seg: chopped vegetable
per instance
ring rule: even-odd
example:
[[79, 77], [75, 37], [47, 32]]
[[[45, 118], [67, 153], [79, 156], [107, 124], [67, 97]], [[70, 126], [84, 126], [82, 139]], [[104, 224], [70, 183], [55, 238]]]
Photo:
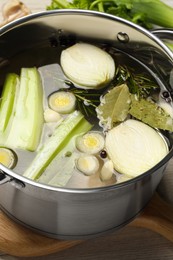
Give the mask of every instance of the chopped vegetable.
[[112, 161], [114, 165], [115, 170], [128, 176], [135, 177], [145, 172], [154, 166], [164, 158], [168, 152], [168, 147], [166, 142], [160, 134], [155, 130], [149, 126], [139, 121], [133, 119], [129, 119], [124, 122], [110, 130], [107, 134], [106, 139], [106, 149], [109, 157]]
[[25, 171], [24, 176], [30, 178], [34, 180], [37, 180], [41, 175], [45, 169], [58, 153], [62, 150], [72, 137], [81, 133], [89, 131], [92, 128], [91, 124], [87, 122], [82, 114], [78, 111], [75, 111], [67, 117], [55, 130], [52, 136], [45, 142], [43, 146], [38, 152], [36, 156], [31, 164], [27, 170]]
[[165, 130], [168, 130], [173, 131], [173, 120], [170, 115], [155, 103], [149, 100], [143, 99], [138, 99], [135, 95], [131, 95], [131, 107], [129, 111], [129, 112], [132, 116], [153, 127]]
[[20, 78], [20, 86], [15, 108], [14, 115], [9, 134], [6, 142], [6, 146], [11, 147], [19, 148], [28, 150], [33, 151], [36, 149], [39, 143], [42, 131], [44, 118], [43, 117], [43, 91], [41, 82], [39, 74], [36, 68], [22, 68]]
[[83, 155], [79, 157], [76, 161], [76, 165], [77, 169], [86, 175], [92, 175], [96, 173], [98, 171], [99, 167], [99, 162], [97, 158], [93, 155]]
[[[63, 156], [62, 154], [64, 151], [62, 150], [53, 160], [48, 166], [38, 180], [38, 182], [44, 183], [49, 185], [58, 186], [64, 187], [68, 182], [72, 176], [74, 172], [75, 168], [75, 161], [79, 156], [77, 153], [73, 152], [70, 157]], [[67, 146], [69, 146], [70, 141], [64, 149], [66, 149]]]
[[108, 53], [101, 49], [96, 46], [90, 44], [84, 43], [78, 43], [62, 51], [60, 61], [63, 70], [67, 77], [73, 82], [77, 84], [81, 87], [88, 88], [97, 88], [105, 86], [105, 84], [109, 83], [113, 78], [115, 74], [115, 64], [113, 58]]
[[102, 181], [107, 181], [111, 179], [113, 175], [114, 171], [114, 166], [112, 161], [111, 160], [107, 160], [103, 165], [103, 166], [100, 172], [100, 177]]
[[48, 108], [49, 109], [45, 109], [44, 114], [44, 118], [45, 122], [49, 123], [50, 122], [57, 122], [62, 120], [62, 116], [57, 112], [53, 110]]
[[128, 114], [128, 112], [130, 105], [130, 95], [129, 90], [126, 84], [125, 84], [115, 87], [106, 93], [101, 100], [100, 104], [96, 110], [97, 112], [97, 116], [99, 119], [101, 124], [104, 128], [105, 130], [110, 129], [116, 124], [120, 122], [124, 121]]
[[49, 96], [49, 107], [53, 110], [61, 114], [66, 114], [70, 113], [74, 111], [76, 106], [76, 99], [73, 93], [64, 91], [59, 91], [54, 93]]
[[77, 137], [76, 142], [76, 146], [79, 151], [89, 154], [95, 154], [101, 151], [104, 147], [104, 138], [102, 134], [98, 132], [89, 132], [85, 134], [85, 135]]
[[158, 25], [164, 27], [173, 27], [173, 8], [167, 5], [160, 0], [74, 0], [70, 1], [66, 0], [52, 0], [51, 5], [47, 7], [48, 10], [55, 9], [82, 9], [98, 11], [107, 13], [124, 18], [142, 26], [148, 29], [152, 29], [153, 25]]
[[6, 76], [6, 77], [0, 101], [0, 131], [1, 135], [5, 131], [10, 120], [12, 116], [12, 112], [15, 105], [15, 100], [18, 93], [19, 83], [19, 76], [13, 73], [11, 73]]
[[7, 167], [8, 168], [13, 168], [16, 163], [16, 157], [13, 151], [7, 148], [1, 147], [0, 148], [0, 163]]

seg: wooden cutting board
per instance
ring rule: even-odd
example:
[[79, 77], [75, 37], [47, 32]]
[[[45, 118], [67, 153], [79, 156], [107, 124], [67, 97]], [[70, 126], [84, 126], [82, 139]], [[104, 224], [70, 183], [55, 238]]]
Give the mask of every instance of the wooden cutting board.
[[[38, 234], [31, 230], [26, 228], [15, 222], [8, 217], [2, 211], [0, 214], [0, 251], [11, 255], [18, 256], [22, 256], [29, 257], [46, 255], [64, 250], [71, 247], [86, 241], [78, 240], [73, 240], [67, 241], [48, 238]], [[141, 227], [147, 228], [160, 234], [169, 240], [173, 242], [173, 207], [161, 199], [158, 194], [155, 194], [150, 202], [142, 214], [129, 224], [130, 226]]]

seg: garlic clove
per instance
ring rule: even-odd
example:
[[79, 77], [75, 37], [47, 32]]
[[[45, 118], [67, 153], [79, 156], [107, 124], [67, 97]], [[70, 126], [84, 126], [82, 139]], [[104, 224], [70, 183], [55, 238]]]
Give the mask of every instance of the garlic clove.
[[10, 1], [9, 1], [5, 4], [4, 5], [2, 9], [3, 22], [0, 25], [1, 26], [2, 26], [18, 18], [20, 18], [27, 15], [31, 13], [31, 12], [27, 6], [23, 3], [17, 0], [12, 0]]
[[112, 161], [111, 160], [107, 160], [103, 165], [103, 166], [100, 172], [100, 177], [102, 181], [107, 181], [111, 179], [113, 175], [114, 171], [114, 166]]
[[58, 121], [62, 120], [62, 119], [61, 115], [53, 110], [48, 108], [49, 109], [45, 109], [44, 114], [44, 119], [46, 123], [54, 122], [58, 122]]

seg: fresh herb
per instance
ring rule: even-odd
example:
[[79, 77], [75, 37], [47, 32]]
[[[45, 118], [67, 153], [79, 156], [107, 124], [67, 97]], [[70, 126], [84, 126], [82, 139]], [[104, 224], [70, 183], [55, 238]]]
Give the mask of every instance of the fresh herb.
[[72, 91], [75, 96], [76, 96], [77, 100], [77, 105], [80, 111], [84, 112], [87, 115], [85, 116], [94, 115], [96, 114], [95, 110], [98, 105], [99, 105], [100, 101], [100, 92], [91, 91], [87, 90], [73, 89]]
[[128, 69], [127, 67], [119, 65], [117, 68], [116, 73], [115, 81], [117, 81], [113, 83], [119, 85], [126, 83], [128, 87], [130, 92], [130, 93], [135, 94], [140, 98], [147, 98], [151, 94], [153, 90], [155, 90], [159, 89], [159, 85], [158, 87], [157, 83], [147, 76], [146, 76], [143, 74], [136, 74], [132, 69]]
[[148, 29], [152, 28], [155, 24], [164, 27], [173, 27], [173, 8], [167, 5], [160, 0], [74, 0], [70, 1], [64, 0], [52, 0], [50, 6], [47, 7], [48, 10], [57, 9], [78, 9], [93, 10], [103, 12], [124, 18], [142, 26]]
[[[76, 99], [77, 106], [78, 110], [79, 110], [84, 114], [89, 117], [91, 115], [95, 116], [96, 115], [96, 111], [95, 110], [100, 103], [100, 97], [101, 93], [98, 89], [97, 91], [92, 89], [91, 90], [81, 89], [75, 87], [72, 82], [66, 81], [66, 85], [67, 83], [70, 87], [71, 88], [67, 89], [68, 92], [72, 92], [75, 95]], [[64, 92], [64, 89], [63, 90]]]

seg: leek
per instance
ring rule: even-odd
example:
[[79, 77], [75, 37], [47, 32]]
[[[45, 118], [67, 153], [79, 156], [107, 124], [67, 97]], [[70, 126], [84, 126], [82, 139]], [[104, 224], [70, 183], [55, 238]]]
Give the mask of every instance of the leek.
[[43, 91], [39, 74], [36, 68], [22, 68], [20, 78], [20, 87], [15, 107], [14, 116], [8, 136], [5, 144], [10, 147], [15, 148], [19, 148], [27, 150], [34, 151], [37, 147], [39, 143], [44, 121], [43, 114]]
[[158, 25], [164, 27], [173, 27], [173, 8], [167, 5], [160, 0], [74, 0], [70, 1], [66, 0], [52, 0], [50, 6], [47, 7], [48, 10], [55, 9], [80, 9], [93, 10], [107, 13], [124, 18], [142, 26], [148, 29], [152, 28], [153, 24]]
[[[34, 180], [37, 180], [41, 175], [46, 168], [55, 157], [68, 143], [73, 136], [80, 134], [80, 132], [84, 133], [84, 128], [86, 132], [87, 131], [91, 129], [91, 124], [86, 121], [84, 117], [79, 111], [75, 111], [68, 116], [55, 130], [53, 134], [47, 141], [39, 151], [31, 164], [27, 170], [25, 171], [24, 176]], [[82, 131], [81, 132], [81, 127], [82, 127]]]

